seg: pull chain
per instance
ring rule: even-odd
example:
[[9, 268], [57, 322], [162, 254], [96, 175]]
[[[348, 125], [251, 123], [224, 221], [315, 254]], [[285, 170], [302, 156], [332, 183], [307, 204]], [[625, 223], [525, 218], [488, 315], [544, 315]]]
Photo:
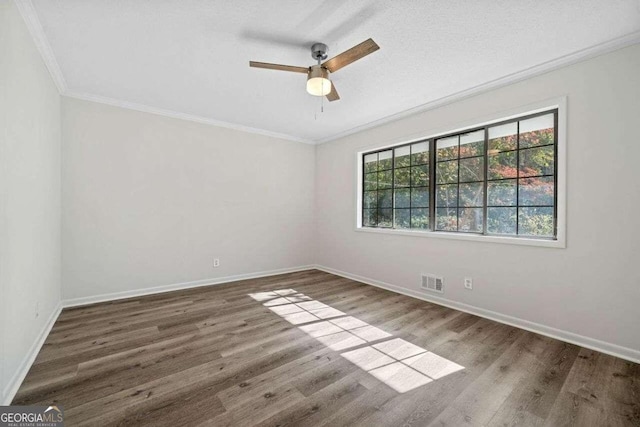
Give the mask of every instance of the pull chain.
[[[320, 113], [324, 113], [324, 96], [321, 96], [320, 111]], [[322, 82], [321, 93], [325, 93], [324, 92], [325, 79], [323, 77]], [[321, 65], [321, 58], [319, 57], [317, 57], [317, 65]], [[316, 119], [317, 121], [318, 117], [317, 111], [314, 116], [315, 121]]]

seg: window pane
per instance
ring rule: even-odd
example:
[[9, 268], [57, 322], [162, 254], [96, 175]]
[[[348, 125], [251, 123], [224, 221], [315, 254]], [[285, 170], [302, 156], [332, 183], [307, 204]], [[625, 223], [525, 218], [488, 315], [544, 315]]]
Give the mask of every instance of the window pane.
[[527, 207], [523, 208], [519, 208], [519, 222], [518, 235], [527, 235], [543, 237], [552, 237], [554, 232], [553, 219], [554, 210], [550, 207]]
[[395, 167], [405, 167], [410, 165], [410, 146], [405, 146], [394, 149], [395, 163]]
[[445, 231], [457, 231], [457, 208], [436, 208], [436, 230]]
[[394, 219], [396, 228], [409, 228], [410, 226], [410, 210], [408, 209], [395, 209], [395, 219]]
[[505, 153], [495, 154], [488, 157], [489, 162], [488, 175], [488, 180], [507, 178], [513, 178], [517, 177], [517, 152], [507, 152]]
[[376, 211], [375, 209], [364, 209], [363, 212], [363, 226], [375, 227], [377, 225], [376, 220], [377, 216]]
[[388, 171], [384, 171], [378, 172], [378, 188], [381, 189], [387, 188], [391, 188], [393, 183], [392, 180], [392, 171], [390, 170], [386, 170]]
[[374, 154], [369, 154], [364, 156], [364, 169], [365, 173], [377, 171], [377, 157], [378, 157], [377, 153], [372, 153]]
[[375, 191], [369, 191], [364, 193], [364, 204], [363, 208], [368, 209], [373, 209], [377, 208], [377, 192]]
[[480, 181], [484, 180], [484, 157], [477, 157], [475, 158], [461, 159], [459, 163], [460, 182]]
[[516, 208], [504, 208], [501, 207], [497, 208], [487, 208], [487, 232], [491, 234], [499, 234], [516, 235]]
[[466, 184], [461, 184], [459, 192], [459, 205], [466, 207], [482, 207], [484, 202], [484, 188], [483, 183], [468, 183]]
[[395, 172], [395, 181], [394, 185], [397, 187], [408, 187], [410, 184], [410, 168], [406, 167], [408, 168], [403, 168], [395, 169], [394, 174]]
[[412, 165], [425, 164], [429, 162], [429, 142], [422, 142], [411, 145], [411, 161]]
[[[363, 160], [364, 187], [362, 196], [363, 226], [405, 229], [415, 228], [498, 235], [521, 235], [535, 237], [554, 237], [555, 227], [554, 209], [556, 185], [555, 168], [555, 112], [538, 116], [437, 139], [433, 141], [423, 141], [364, 155]], [[435, 201], [434, 218], [430, 218], [431, 197]], [[430, 166], [433, 143], [435, 164]], [[433, 173], [436, 183], [430, 180]]]
[[423, 165], [421, 166], [413, 166], [411, 169], [411, 186], [428, 186], [429, 176], [429, 165]]
[[527, 178], [518, 180], [520, 184], [519, 193], [519, 205], [548, 206], [554, 206], [554, 181], [553, 177], [544, 177], [542, 178]]
[[455, 159], [458, 157], [458, 136], [441, 139], [436, 140], [436, 156], [438, 161], [442, 160]]
[[387, 170], [392, 169], [392, 150], [388, 150], [383, 152], [378, 153], [378, 169], [381, 170]]
[[409, 205], [410, 199], [410, 191], [407, 187], [407, 189], [396, 189], [395, 192], [395, 207], [398, 208], [407, 208], [411, 206]]
[[553, 175], [554, 171], [554, 146], [547, 146], [544, 147], [521, 150], [519, 155], [520, 167], [520, 177], [544, 175]]
[[411, 209], [411, 227], [414, 228], [426, 229], [429, 228], [429, 214], [428, 209], [418, 208], [420, 209]]
[[436, 207], [457, 207], [458, 203], [458, 188], [457, 184], [449, 184], [447, 185], [438, 185], [436, 189]]
[[436, 163], [436, 179], [437, 183], [453, 183], [458, 181], [458, 163], [457, 159], [452, 161], [448, 161]]
[[382, 191], [378, 191], [378, 207], [381, 208], [391, 208], [392, 206], [392, 190], [380, 190]]
[[365, 175], [365, 190], [376, 190], [377, 188], [377, 172], [372, 172], [374, 173], [369, 173]]
[[515, 122], [489, 128], [488, 135], [488, 154], [494, 154], [502, 151], [515, 150], [517, 147], [517, 139], [516, 135], [517, 131], [517, 123]]
[[549, 114], [521, 121], [519, 127], [520, 134], [519, 138], [520, 148], [524, 148], [552, 144], [554, 143], [554, 114]]
[[483, 229], [483, 208], [465, 208], [463, 209], [459, 209], [459, 224], [458, 231], [465, 232], [472, 232], [481, 233]]
[[460, 158], [466, 157], [481, 156], [484, 154], [484, 130], [480, 130], [472, 133], [464, 134], [460, 136], [460, 145], [459, 152]]
[[392, 227], [393, 223], [393, 210], [391, 209], [378, 209], [378, 227]]
[[429, 191], [428, 187], [423, 187], [421, 188], [412, 188], [411, 193], [411, 207], [429, 207]]
[[488, 206], [516, 206], [516, 179], [511, 180], [506, 180], [491, 182], [488, 183], [488, 191], [487, 202]]

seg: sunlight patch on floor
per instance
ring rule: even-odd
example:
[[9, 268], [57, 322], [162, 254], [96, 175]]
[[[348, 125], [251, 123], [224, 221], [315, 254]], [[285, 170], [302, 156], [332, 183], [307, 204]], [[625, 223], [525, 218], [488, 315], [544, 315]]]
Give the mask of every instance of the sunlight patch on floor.
[[299, 329], [335, 351], [349, 350], [340, 355], [401, 394], [463, 369], [464, 367], [425, 349], [400, 338], [389, 339], [391, 334], [321, 302], [313, 299], [293, 289], [280, 289], [272, 291], [248, 294], [253, 299], [260, 302], [270, 310], [292, 324], [297, 325]]

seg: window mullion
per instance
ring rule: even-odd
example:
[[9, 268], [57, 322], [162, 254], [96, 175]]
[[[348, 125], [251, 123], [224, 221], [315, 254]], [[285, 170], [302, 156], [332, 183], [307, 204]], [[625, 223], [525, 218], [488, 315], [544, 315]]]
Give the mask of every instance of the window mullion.
[[518, 120], [516, 123], [516, 201], [516, 235], [519, 235], [519, 197], [520, 177], [520, 173], [519, 169], [520, 163], [519, 161], [520, 157], [520, 143], [519, 139], [520, 123]]
[[558, 169], [558, 143], [557, 139], [558, 133], [558, 112], [557, 109], [554, 113], [554, 172], [553, 176], [554, 184], [554, 215], [553, 222], [554, 226], [553, 231], [553, 235], [557, 237], [558, 209], [558, 181], [557, 177]]
[[488, 209], [488, 170], [489, 166], [488, 155], [488, 127], [485, 127], [484, 132], [484, 180], [483, 187], [484, 191], [483, 198], [483, 230], [482, 234], [485, 235], [487, 234], [487, 227], [488, 219], [487, 221]]
[[380, 159], [380, 153], [377, 153], [376, 168], [376, 228], [379, 228], [380, 224], [379, 223], [379, 219], [380, 205], [379, 207], [380, 199], [379, 178], [379, 171], [380, 167], [379, 163]]
[[412, 178], [413, 156], [413, 145], [409, 145], [409, 168], [408, 166], [409, 171], [409, 229], [413, 228], [413, 224], [412, 219], [413, 219], [412, 198]]
[[435, 231], [435, 223], [436, 219], [435, 216], [436, 208], [435, 210], [436, 200], [436, 177], [435, 179], [436, 171], [436, 164], [435, 160], [436, 156], [436, 145], [435, 138], [429, 140], [429, 209], [429, 227], [430, 231]]
[[390, 150], [392, 154], [391, 161], [391, 167], [392, 165], [391, 172], [391, 184], [392, 184], [391, 188], [392, 194], [391, 192], [392, 198], [392, 221], [391, 228], [394, 229], [396, 228], [395, 225], [396, 224], [395, 219], [395, 163], [395, 149]]
[[456, 231], [459, 232], [460, 230], [459, 224], [460, 220], [459, 216], [460, 210], [460, 145], [461, 137], [459, 134], [457, 137], [458, 141], [457, 160], [457, 194], [456, 201], [457, 201], [455, 209], [456, 211]]

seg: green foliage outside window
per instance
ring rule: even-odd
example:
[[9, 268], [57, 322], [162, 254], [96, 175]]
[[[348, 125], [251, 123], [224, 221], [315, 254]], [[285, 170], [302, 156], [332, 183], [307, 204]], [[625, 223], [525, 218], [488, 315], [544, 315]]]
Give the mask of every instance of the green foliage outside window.
[[[410, 144], [363, 155], [363, 226], [405, 229], [417, 229], [503, 235], [517, 235], [553, 238], [555, 233], [555, 194], [556, 190], [555, 149], [555, 112], [553, 112], [452, 136]], [[434, 206], [429, 205], [433, 196]]]

